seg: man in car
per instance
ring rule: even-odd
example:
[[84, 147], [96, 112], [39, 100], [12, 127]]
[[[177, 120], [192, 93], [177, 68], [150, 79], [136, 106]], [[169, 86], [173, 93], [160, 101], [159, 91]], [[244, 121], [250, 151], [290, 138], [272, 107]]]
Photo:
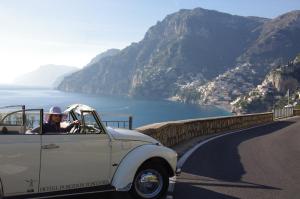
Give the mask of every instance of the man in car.
[[71, 123], [71, 124], [64, 128], [62, 127], [61, 126], [62, 119], [64, 115], [61, 110], [60, 107], [54, 106], [52, 107], [51, 107], [48, 114], [48, 118], [47, 122], [43, 124], [43, 133], [49, 133], [49, 132], [53, 133], [57, 133], [70, 132], [70, 131], [75, 125], [79, 125], [81, 123], [77, 120], [75, 121]]

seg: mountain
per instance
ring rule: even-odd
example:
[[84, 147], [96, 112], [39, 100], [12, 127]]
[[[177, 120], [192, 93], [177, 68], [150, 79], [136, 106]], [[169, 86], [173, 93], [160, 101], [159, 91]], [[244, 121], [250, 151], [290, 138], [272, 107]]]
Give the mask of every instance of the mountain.
[[78, 68], [69, 66], [59, 65], [53, 65], [49, 64], [51, 65], [44, 65], [33, 71], [18, 77], [15, 79], [14, 84], [25, 86], [29, 86], [42, 87], [52, 88], [58, 85], [63, 80], [64, 76], [68, 75], [78, 70]]
[[90, 61], [91, 62], [86, 65], [89, 66], [94, 64], [98, 62], [103, 58], [106, 57], [113, 56], [120, 52], [120, 50], [118, 49], [110, 49], [104, 52], [99, 54]]
[[271, 111], [275, 107], [282, 107], [288, 104], [287, 95], [288, 91], [290, 94], [290, 102], [294, 104], [300, 104], [300, 53], [294, 60], [285, 65], [281, 65], [271, 70], [266, 76], [263, 81], [248, 93], [245, 95], [239, 97], [232, 103], [233, 107], [233, 111], [237, 113], [249, 113], [267, 111]]
[[211, 104], [225, 106], [231, 110], [230, 103], [240, 96], [246, 94], [262, 82], [268, 72], [274, 68], [293, 59], [300, 50], [299, 40], [300, 30], [300, 11], [294, 11], [270, 20], [265, 20], [262, 26], [258, 28], [260, 32], [258, 37], [254, 40], [248, 49], [242, 55], [238, 57], [236, 66], [229, 68], [226, 72], [221, 74], [204, 84], [199, 84], [192, 82], [186, 85], [181, 86], [180, 92], [177, 92], [175, 99], [182, 101], [204, 104]]
[[190, 10], [181, 10], [168, 16], [157, 24], [149, 28], [144, 37], [140, 42], [132, 44], [115, 55], [103, 58], [98, 61], [92, 62], [89, 66], [73, 74], [64, 78], [58, 89], [71, 92], [78, 92], [112, 95], [127, 95], [135, 97], [152, 98], [169, 98], [184, 102], [206, 104], [228, 104], [239, 96], [248, 92], [261, 82], [270, 69], [290, 60], [300, 51], [299, 35], [300, 13], [295, 11], [282, 15], [274, 19], [269, 19], [257, 17], [243, 17], [200, 8]]
[[[69, 76], [59, 85], [59, 89], [70, 91], [80, 91], [89, 93], [116, 94], [156, 98], [171, 96], [177, 89], [178, 85], [195, 80], [204, 82], [220, 73], [225, 72], [227, 68], [235, 64], [235, 59], [240, 56], [250, 46], [252, 39], [258, 37], [259, 31], [255, 31], [266, 21], [259, 18], [252, 18], [236, 16], [224, 13], [197, 8], [193, 10], [182, 10], [166, 17], [163, 21], [159, 22], [148, 30], [143, 40], [137, 43], [133, 43], [116, 55], [111, 57], [102, 59], [79, 72], [74, 76]], [[85, 82], [84, 84], [78, 82]]]
[[265, 62], [267, 63], [274, 62], [275, 59], [282, 64], [292, 59], [299, 53], [300, 45], [300, 38], [299, 34], [300, 30], [300, 10], [296, 11], [293, 11], [282, 15], [272, 20], [266, 22], [262, 28], [261, 32], [259, 36], [256, 40], [246, 52], [240, 59], [244, 62], [246, 61], [254, 63], [261, 62], [261, 63]]

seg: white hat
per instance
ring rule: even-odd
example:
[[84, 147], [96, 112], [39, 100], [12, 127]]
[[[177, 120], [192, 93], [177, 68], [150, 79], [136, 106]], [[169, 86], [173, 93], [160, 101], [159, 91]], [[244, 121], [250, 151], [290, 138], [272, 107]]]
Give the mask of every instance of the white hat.
[[54, 106], [52, 107], [51, 107], [48, 113], [50, 115], [63, 115], [63, 114], [60, 107]]

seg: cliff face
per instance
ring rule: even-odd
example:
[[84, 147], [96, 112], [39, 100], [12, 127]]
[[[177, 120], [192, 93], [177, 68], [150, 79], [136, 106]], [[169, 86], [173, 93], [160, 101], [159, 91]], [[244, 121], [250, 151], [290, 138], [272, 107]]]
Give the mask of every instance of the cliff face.
[[90, 93], [113, 94], [130, 95], [135, 96], [159, 98], [172, 96], [178, 90], [178, 85], [182, 85], [193, 81], [197, 81], [203, 83], [212, 78], [225, 71], [236, 64], [236, 58], [242, 55], [251, 44], [259, 35], [259, 31], [265, 20], [258, 18], [251, 18], [236, 16], [218, 12], [198, 8], [193, 10], [182, 10], [166, 17], [163, 21], [159, 22], [148, 30], [143, 40], [138, 43], [134, 43], [121, 51], [116, 55], [101, 60], [90, 65], [90, 67], [66, 78], [59, 87], [59, 89], [70, 91], [77, 91]]
[[87, 67], [94, 64], [98, 62], [102, 59], [106, 57], [117, 55], [120, 51], [119, 49], [110, 49], [104, 52], [99, 54], [90, 61], [90, 63], [88, 63], [86, 67]]
[[269, 85], [273, 87], [277, 92], [281, 93], [285, 93], [289, 90], [293, 90], [292, 91], [296, 90], [299, 85], [299, 80], [291, 75], [292, 74], [285, 74], [280, 71], [276, 71], [274, 72], [270, 72], [272, 73], [268, 75], [266, 79], [263, 83], [262, 85]]
[[296, 60], [290, 62], [286, 65], [280, 66], [270, 71], [266, 76], [262, 83], [258, 85], [247, 94], [243, 96], [238, 97], [235, 102], [232, 103], [235, 112], [240, 113], [251, 112], [270, 111], [275, 106], [282, 106], [287, 105], [287, 92], [291, 93], [290, 94], [290, 99], [292, 103], [299, 103], [300, 79], [300, 55], [294, 59]]
[[266, 22], [262, 27], [259, 37], [253, 43], [243, 56], [239, 57], [241, 61], [246, 61], [254, 63], [260, 62], [260, 63], [277, 61], [277, 63], [284, 63], [292, 59], [299, 53], [300, 43], [299, 30], [300, 32], [300, 10], [296, 11], [293, 11], [282, 15], [276, 18]]
[[154, 98], [171, 98], [178, 101], [207, 104], [228, 104], [241, 95], [245, 95], [263, 81], [267, 73], [273, 68], [292, 59], [300, 50], [300, 12], [296, 11], [285, 14], [274, 19], [267, 19], [255, 17], [244, 17], [199, 8], [191, 10], [181, 10], [176, 13], [169, 15], [163, 20], [152, 27], [147, 31], [144, 38], [139, 43], [134, 43], [113, 55], [94, 61], [87, 67], [65, 78], [58, 88], [65, 91], [110, 95], [127, 95], [135, 97]]

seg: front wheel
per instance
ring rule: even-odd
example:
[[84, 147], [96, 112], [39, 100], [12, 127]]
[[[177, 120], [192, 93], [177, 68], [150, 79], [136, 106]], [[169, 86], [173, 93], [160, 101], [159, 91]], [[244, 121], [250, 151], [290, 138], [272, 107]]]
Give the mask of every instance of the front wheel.
[[143, 166], [138, 170], [136, 174], [130, 191], [134, 198], [145, 199], [157, 199], [161, 198], [165, 195], [169, 185], [169, 177], [165, 168], [160, 165], [154, 165], [148, 164]]

